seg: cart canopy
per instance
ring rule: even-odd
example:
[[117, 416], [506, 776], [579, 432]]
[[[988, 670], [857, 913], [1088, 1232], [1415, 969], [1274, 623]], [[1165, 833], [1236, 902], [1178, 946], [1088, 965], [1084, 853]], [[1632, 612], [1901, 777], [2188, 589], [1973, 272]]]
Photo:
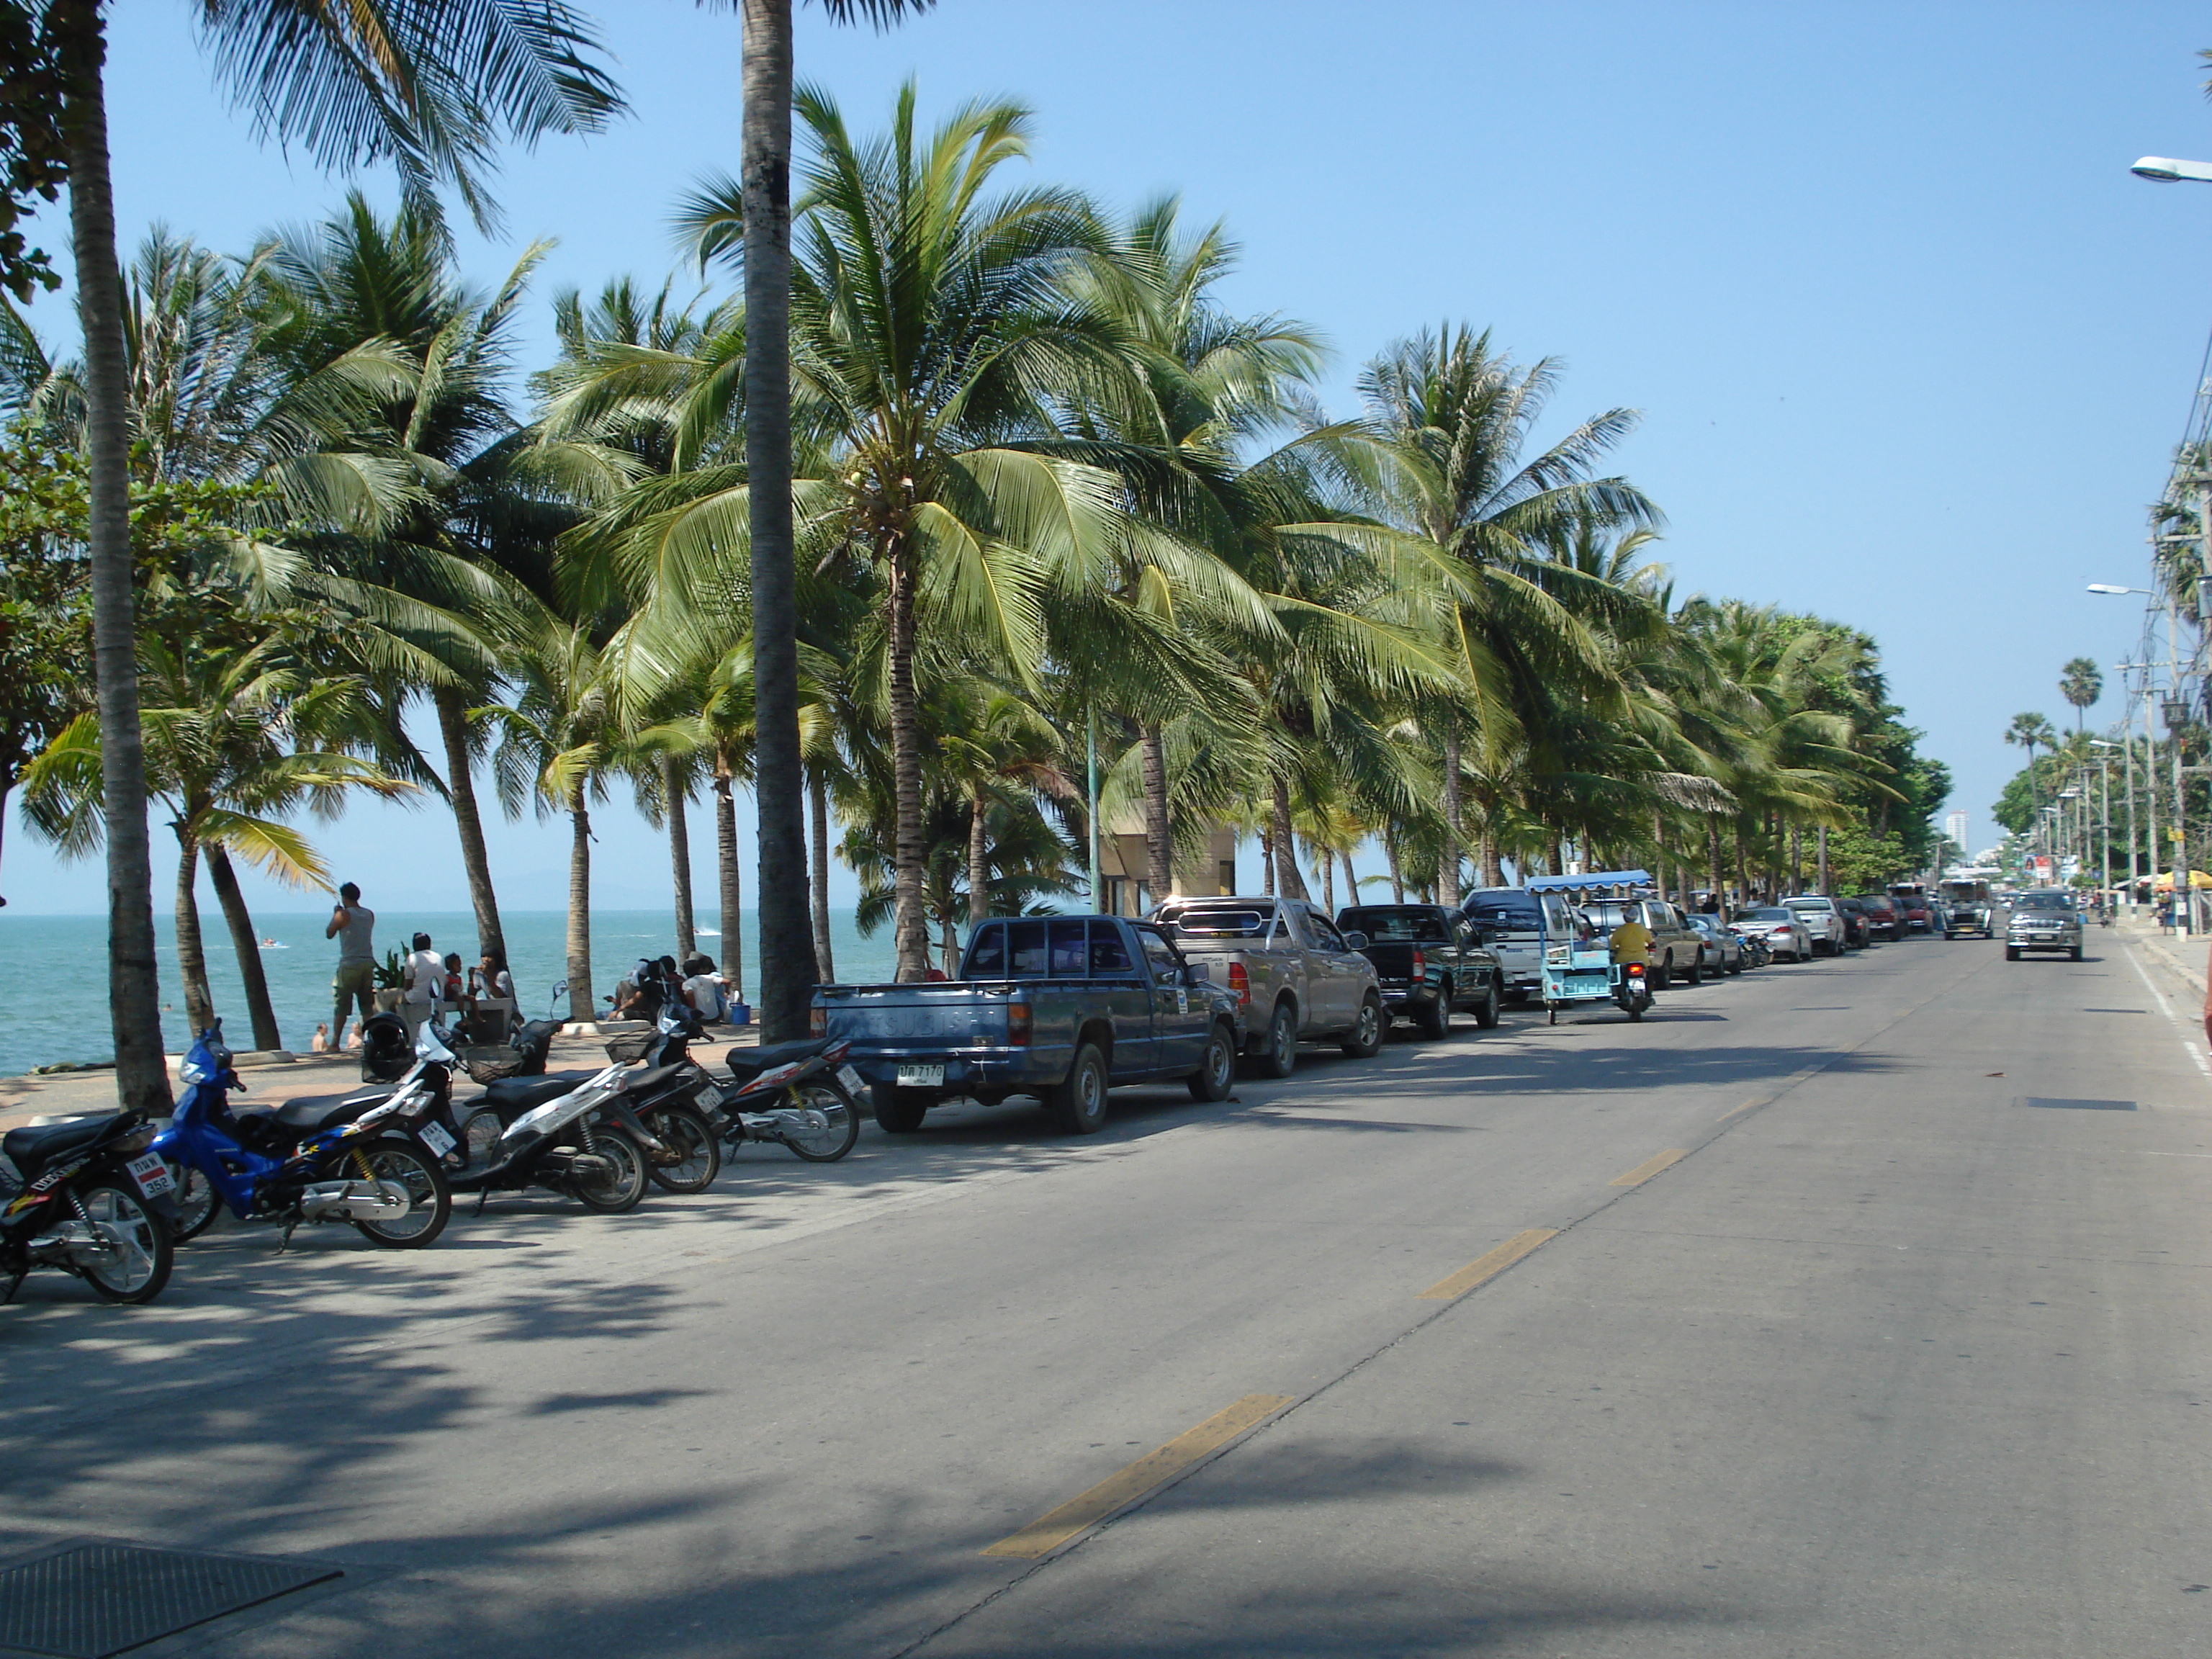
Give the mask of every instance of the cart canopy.
[[1524, 884], [1524, 891], [1571, 891], [1616, 887], [1647, 887], [1652, 885], [1652, 878], [1646, 871], [1631, 870], [1592, 872], [1576, 876], [1547, 876], [1533, 879]]

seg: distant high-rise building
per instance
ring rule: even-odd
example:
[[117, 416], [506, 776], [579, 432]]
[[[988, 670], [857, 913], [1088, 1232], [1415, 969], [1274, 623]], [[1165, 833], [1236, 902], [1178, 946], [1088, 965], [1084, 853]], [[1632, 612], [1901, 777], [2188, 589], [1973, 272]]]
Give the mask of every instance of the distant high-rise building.
[[1966, 839], [1969, 814], [1961, 809], [1947, 813], [1944, 822], [1946, 836], [1963, 856], [1967, 845]]

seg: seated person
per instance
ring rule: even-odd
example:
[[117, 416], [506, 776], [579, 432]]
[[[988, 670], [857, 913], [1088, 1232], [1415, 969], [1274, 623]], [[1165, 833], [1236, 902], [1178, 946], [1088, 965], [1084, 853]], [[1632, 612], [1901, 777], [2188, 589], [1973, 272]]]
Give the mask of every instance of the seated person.
[[519, 1019], [514, 982], [501, 951], [486, 950], [477, 965], [468, 970], [464, 1001], [469, 1018], [473, 1022], [481, 1012], [502, 1012], [509, 1027]]
[[654, 1020], [666, 998], [658, 964], [647, 959], [638, 959], [629, 977], [618, 982], [613, 995], [612, 1017], [621, 1019]]
[[713, 1022], [724, 1018], [725, 996], [723, 986], [712, 958], [696, 951], [683, 963], [682, 994], [705, 1021]]

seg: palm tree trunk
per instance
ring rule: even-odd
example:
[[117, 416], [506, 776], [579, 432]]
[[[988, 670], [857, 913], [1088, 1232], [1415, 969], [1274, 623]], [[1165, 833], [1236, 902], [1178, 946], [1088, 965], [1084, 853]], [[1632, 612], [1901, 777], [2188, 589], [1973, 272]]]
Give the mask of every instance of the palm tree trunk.
[[1263, 829], [1258, 833], [1262, 855], [1261, 866], [1263, 895], [1273, 897], [1276, 892], [1276, 871], [1274, 860], [1274, 839], [1271, 830]]
[[741, 868], [735, 820], [732, 775], [722, 766], [720, 755], [714, 786], [717, 836], [721, 969], [735, 1000], [744, 999], [741, 910]]
[[480, 951], [498, 952], [503, 961], [506, 947], [490, 872], [481, 817], [473, 787], [473, 759], [470, 747], [465, 698], [457, 689], [440, 688], [433, 696], [447, 757], [448, 797], [453, 809], [477, 924]]
[[1504, 885], [1499, 846], [1494, 835], [1486, 832], [1481, 838], [1479, 849], [1484, 885], [1491, 889]]
[[1297, 865], [1291, 823], [1291, 811], [1287, 780], [1279, 773], [1273, 776], [1273, 843], [1276, 865], [1276, 892], [1280, 897], [1310, 901], [1310, 896]]
[[1722, 841], [1717, 818], [1708, 817], [1708, 855], [1710, 884], [1718, 915], [1724, 923], [1730, 914], [1725, 897]]
[[267, 982], [259, 943], [234, 867], [221, 842], [205, 843], [204, 852], [210, 878], [226, 921], [236, 954], [256, 1051], [281, 1050], [284, 1046]]
[[1172, 839], [1163, 732], [1156, 724], [1142, 727], [1140, 758], [1144, 795], [1147, 859], [1147, 884], [1152, 905], [1165, 902], [1172, 890]]
[[1668, 898], [1669, 892], [1668, 873], [1667, 867], [1668, 850], [1663, 815], [1659, 810], [1654, 809], [1651, 818], [1654, 843], [1653, 873], [1662, 899]]
[[1383, 841], [1384, 848], [1394, 903], [1405, 903], [1405, 886], [1395, 839], [1386, 828]]
[[1817, 828], [1817, 864], [1820, 889], [1823, 893], [1829, 891], [1831, 884], [1828, 850], [1828, 828], [1824, 824]]
[[67, 147], [77, 307], [85, 356], [86, 447], [89, 484], [88, 526], [96, 697], [101, 738], [102, 808], [108, 882], [109, 1002], [120, 1106], [165, 1116], [172, 1106], [161, 1025], [147, 814], [148, 804], [136, 659], [127, 420], [128, 376], [103, 82], [106, 42], [98, 0], [55, 0], [46, 23], [60, 46], [66, 84], [62, 120]]
[[827, 891], [830, 852], [830, 814], [826, 779], [820, 766], [811, 769], [808, 775], [811, 844], [811, 878], [810, 885], [810, 905], [817, 968], [823, 982], [834, 982], [835, 973]]
[[1342, 860], [1347, 891], [1347, 905], [1357, 905], [1361, 902], [1358, 881], [1354, 872], [1351, 852], [1348, 848], [1340, 852], [1339, 855]]
[[760, 1006], [763, 1041], [775, 1042], [805, 1036], [816, 972], [808, 915], [804, 788], [799, 730], [788, 362], [792, 33], [792, 0], [742, 0], [743, 110], [740, 167], [746, 327], [744, 376], [753, 639], [762, 980]]
[[1740, 901], [1747, 906], [1755, 904], [1755, 896], [1752, 893], [1747, 854], [1742, 821], [1740, 817], [1735, 827], [1734, 843], [1737, 891]]
[[580, 1023], [594, 1020], [597, 1001], [592, 991], [589, 906], [590, 894], [591, 833], [588, 811], [580, 783], [571, 793], [568, 808], [573, 823], [566, 947], [570, 1019]]
[[969, 903], [970, 923], [980, 923], [989, 916], [990, 908], [988, 885], [988, 844], [986, 793], [979, 786], [972, 799], [968, 862]]
[[902, 538], [893, 538], [889, 559], [890, 646], [888, 672], [895, 794], [895, 840], [894, 858], [896, 977], [901, 983], [921, 980], [928, 972], [930, 948], [924, 905], [925, 854], [922, 823], [920, 739], [914, 669], [915, 639], [915, 603], [912, 552]]
[[1461, 897], [1461, 740], [1455, 722], [1447, 724], [1443, 735], [1443, 814], [1444, 823], [1444, 845], [1439, 862], [1440, 902], [1455, 908]]
[[662, 780], [672, 867], [676, 935], [679, 963], [696, 952], [696, 938], [690, 854], [686, 810], [687, 787], [676, 759], [663, 757]]
[[215, 1020], [215, 1009], [209, 983], [195, 892], [198, 851], [192, 836], [181, 823], [173, 825], [180, 848], [174, 914], [177, 953], [189, 1028], [195, 1034], [209, 1030]]
[[1333, 918], [1337, 909], [1334, 894], [1334, 858], [1332, 849], [1324, 845], [1316, 848], [1319, 858], [1322, 891], [1322, 907]]
[[1801, 891], [1802, 888], [1802, 841], [1801, 826], [1792, 823], [1789, 830], [1789, 872], [1792, 892]]

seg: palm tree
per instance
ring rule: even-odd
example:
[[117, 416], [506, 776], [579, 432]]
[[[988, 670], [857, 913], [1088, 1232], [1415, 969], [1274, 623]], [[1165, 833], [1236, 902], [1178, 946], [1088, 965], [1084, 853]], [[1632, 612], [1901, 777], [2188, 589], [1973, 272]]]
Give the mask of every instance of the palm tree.
[[2070, 659], [2063, 665], [2059, 687], [2063, 696], [2076, 711], [2077, 737], [2082, 734], [2086, 709], [2096, 702], [2101, 695], [2103, 682], [2101, 672], [2094, 660], [2084, 656]]
[[638, 757], [616, 721], [616, 702], [599, 651], [585, 628], [557, 623], [546, 626], [531, 650], [509, 659], [507, 671], [520, 690], [514, 703], [480, 711], [501, 733], [492, 762], [501, 805], [514, 817], [528, 801], [540, 816], [556, 811], [568, 816], [572, 834], [566, 952], [570, 1017], [589, 1022], [595, 1013], [590, 932], [591, 844], [590, 804], [605, 799], [605, 778]]
[[[789, 338], [792, 208], [789, 193], [793, 58], [791, 0], [743, 0], [743, 122], [738, 185], [726, 190], [741, 245], [745, 311], [752, 324], [744, 340], [744, 463], [761, 486], [747, 501], [757, 729], [756, 788], [760, 833], [758, 895], [763, 981], [760, 1001], [763, 1041], [787, 1041], [805, 1035], [814, 970], [802, 872], [805, 867], [798, 652], [799, 614], [795, 597]], [[933, 0], [823, 0], [825, 11], [839, 23], [863, 15], [881, 28], [898, 17], [927, 9]]]
[[[219, 79], [253, 112], [258, 128], [300, 144], [325, 166], [392, 160], [417, 198], [450, 180], [481, 219], [492, 212], [480, 178], [490, 142], [501, 129], [521, 137], [596, 130], [620, 106], [611, 82], [588, 57], [594, 45], [574, 13], [556, 0], [522, 7], [493, 0], [362, 0], [345, 7], [301, 5], [298, 0], [203, 0], [195, 9]], [[92, 493], [88, 526], [109, 893], [110, 1000], [119, 1100], [127, 1108], [163, 1112], [170, 1099], [161, 1038], [152, 919], [146, 769], [134, 647], [127, 356], [105, 101], [106, 19], [100, 0], [51, 0], [42, 22], [60, 63], [77, 306], [85, 343], [88, 455]]]
[[2039, 785], [2035, 765], [2035, 750], [2039, 746], [2054, 752], [2059, 744], [2056, 732], [2045, 715], [2025, 711], [2014, 716], [2003, 735], [2005, 743], [2023, 747], [2027, 754], [2027, 771], [2029, 781], [2030, 799], [2036, 815], [2035, 822], [2039, 822], [2041, 811]]

